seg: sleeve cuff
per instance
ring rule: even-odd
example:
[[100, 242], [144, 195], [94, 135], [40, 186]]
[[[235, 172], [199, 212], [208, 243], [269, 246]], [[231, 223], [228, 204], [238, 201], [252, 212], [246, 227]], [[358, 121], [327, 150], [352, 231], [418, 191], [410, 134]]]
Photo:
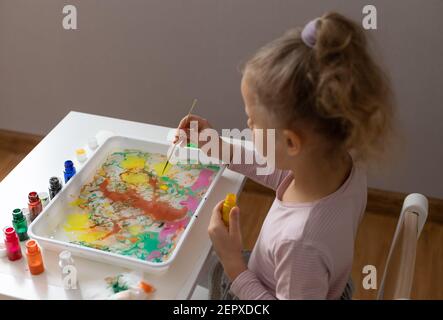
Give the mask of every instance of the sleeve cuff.
[[257, 278], [256, 277], [254, 273], [248, 269], [246, 269], [246, 270], [239, 274], [234, 280], [231, 284], [231, 285], [230, 289], [232, 293], [241, 299], [243, 288], [249, 283], [250, 283]]

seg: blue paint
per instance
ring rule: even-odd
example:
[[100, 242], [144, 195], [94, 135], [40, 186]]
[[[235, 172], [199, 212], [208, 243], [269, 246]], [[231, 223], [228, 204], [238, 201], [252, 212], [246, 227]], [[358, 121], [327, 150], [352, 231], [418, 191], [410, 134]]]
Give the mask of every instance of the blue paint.
[[66, 162], [65, 160], [64, 167], [65, 167], [64, 176], [65, 183], [66, 183], [76, 174], [76, 170], [72, 161], [71, 160], [67, 160]]

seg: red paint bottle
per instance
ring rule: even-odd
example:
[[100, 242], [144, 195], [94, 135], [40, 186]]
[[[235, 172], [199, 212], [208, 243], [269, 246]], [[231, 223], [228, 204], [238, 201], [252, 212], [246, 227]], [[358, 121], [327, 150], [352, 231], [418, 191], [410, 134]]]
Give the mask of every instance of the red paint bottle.
[[4, 227], [5, 240], [5, 244], [7, 252], [8, 260], [13, 261], [21, 259], [22, 255], [21, 248], [19, 242], [18, 236], [13, 227], [6, 227], [5, 229]]
[[30, 218], [31, 222], [42, 212], [43, 208], [41, 201], [37, 193], [38, 192], [30, 192], [28, 196], [28, 201], [29, 199], [28, 206], [30, 214]]

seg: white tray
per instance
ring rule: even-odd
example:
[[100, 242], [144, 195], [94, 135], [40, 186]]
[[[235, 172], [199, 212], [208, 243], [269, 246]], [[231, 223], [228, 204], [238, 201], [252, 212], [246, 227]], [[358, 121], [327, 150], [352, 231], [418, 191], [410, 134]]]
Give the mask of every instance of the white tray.
[[67, 239], [61, 239], [58, 237], [54, 237], [54, 230], [60, 229], [60, 224], [64, 223], [69, 206], [74, 197], [78, 196], [82, 186], [92, 181], [95, 174], [111, 153], [117, 150], [128, 149], [135, 149], [147, 152], [154, 153], [166, 154], [170, 144], [136, 139], [128, 137], [116, 136], [112, 136], [107, 139], [86, 162], [77, 173], [63, 188], [61, 192], [52, 200], [44, 210], [33, 222], [29, 228], [29, 233], [30, 237], [37, 240], [41, 246], [50, 250], [60, 251], [63, 250], [69, 250], [75, 255], [98, 261], [122, 266], [154, 273], [166, 271], [169, 266], [173, 263], [177, 254], [190, 231], [206, 200], [211, 191], [224, 170], [225, 166], [219, 164], [218, 160], [212, 159], [205, 156], [197, 149], [179, 148], [181, 153], [189, 151], [198, 154], [199, 159], [204, 163], [211, 163], [219, 165], [220, 169], [214, 177], [210, 185], [185, 229], [176, 242], [176, 245], [169, 257], [166, 261], [158, 262], [145, 261], [137, 258], [116, 253], [103, 251], [78, 244], [72, 243]]

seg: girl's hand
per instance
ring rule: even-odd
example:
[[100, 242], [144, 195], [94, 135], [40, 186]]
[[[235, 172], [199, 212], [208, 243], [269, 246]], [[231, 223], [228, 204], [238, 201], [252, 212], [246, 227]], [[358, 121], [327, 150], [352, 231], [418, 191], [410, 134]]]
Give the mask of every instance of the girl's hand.
[[[179, 140], [186, 141], [186, 143], [191, 143], [197, 143], [193, 141], [190, 141], [191, 122], [196, 122], [198, 126], [198, 133], [206, 129], [212, 129], [212, 127], [207, 120], [199, 116], [190, 114], [190, 115], [185, 117], [180, 121], [173, 143], [177, 143]], [[204, 141], [197, 141], [199, 148], [207, 142]], [[182, 135], [185, 134], [185, 136]]]
[[220, 201], [213, 210], [212, 216], [209, 224], [208, 231], [211, 240], [215, 251], [219, 258], [224, 268], [225, 272], [232, 282], [240, 274], [247, 269], [246, 265], [243, 259], [242, 252], [242, 245], [239, 216], [240, 212], [239, 207], [235, 207], [230, 211], [229, 230], [224, 224], [222, 220], [222, 214], [221, 212], [224, 201]]
[[[210, 123], [205, 119], [199, 116], [191, 114], [188, 118], [188, 115], [181, 120], [177, 129], [173, 144], [180, 142], [181, 144], [186, 143], [192, 143], [196, 144], [200, 148], [210, 141], [191, 141], [190, 142], [191, 134], [191, 122], [196, 122], [199, 136], [203, 130], [208, 129], [213, 129]], [[215, 157], [230, 164], [233, 154], [232, 144], [224, 141], [217, 133], [218, 141], [218, 154], [212, 154], [213, 149], [207, 150], [207, 156], [211, 157]], [[224, 154], [224, 150], [225, 152], [225, 157]]]

